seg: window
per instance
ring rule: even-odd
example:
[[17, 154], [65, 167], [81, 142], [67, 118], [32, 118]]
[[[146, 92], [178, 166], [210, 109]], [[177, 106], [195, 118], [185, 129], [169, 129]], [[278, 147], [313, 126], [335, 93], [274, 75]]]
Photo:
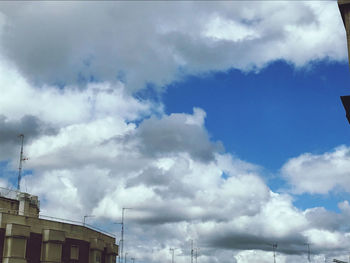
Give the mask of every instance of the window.
[[97, 253], [96, 256], [96, 262], [101, 262], [101, 257], [99, 253]]
[[70, 255], [70, 259], [77, 260], [79, 259], [79, 247], [76, 245], [72, 245], [71, 248]]

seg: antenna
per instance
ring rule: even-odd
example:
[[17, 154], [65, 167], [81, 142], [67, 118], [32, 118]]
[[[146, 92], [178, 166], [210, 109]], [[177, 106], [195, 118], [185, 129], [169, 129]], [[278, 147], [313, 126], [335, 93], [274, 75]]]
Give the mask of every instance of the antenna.
[[25, 135], [21, 134], [17, 136], [21, 138], [21, 144], [20, 159], [19, 166], [18, 181], [17, 190], [20, 191], [20, 184], [21, 178], [22, 166], [22, 162], [26, 160], [28, 160], [28, 158], [24, 158], [23, 155], [23, 150], [24, 136]]
[[195, 250], [195, 263], [197, 263], [198, 254], [200, 249], [201, 248], [196, 247]]
[[123, 261], [123, 257], [124, 241], [125, 241], [124, 238], [124, 216], [125, 210], [130, 210], [134, 208], [129, 208], [123, 207], [122, 210], [122, 219], [121, 226], [122, 224], [121, 237], [121, 243], [122, 241], [121, 246], [122, 244], [121, 249], [121, 258], [120, 258], [122, 261], [121, 263], [126, 263], [126, 254], [128, 253], [125, 253], [124, 257], [124, 261]]
[[170, 262], [174, 263], [175, 262], [174, 259], [174, 253], [176, 249], [177, 248], [170, 248], [169, 250], [172, 255], [172, 261]]
[[306, 247], [307, 245], [308, 253], [308, 262], [311, 262], [310, 253], [310, 243], [305, 243]]
[[272, 243], [274, 244], [270, 244], [268, 245], [272, 246], [273, 250], [273, 253], [274, 263], [276, 263], [276, 255], [277, 243]]
[[191, 263], [193, 263], [194, 252], [193, 245], [193, 241], [191, 238], [190, 242], [191, 240]]

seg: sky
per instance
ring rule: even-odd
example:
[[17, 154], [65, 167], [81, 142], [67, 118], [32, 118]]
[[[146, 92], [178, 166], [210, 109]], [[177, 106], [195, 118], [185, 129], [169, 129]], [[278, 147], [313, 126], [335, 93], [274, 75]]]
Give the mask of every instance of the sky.
[[272, 244], [278, 243], [276, 261], [283, 263], [307, 262], [307, 243], [310, 247], [312, 262], [332, 262], [333, 258], [348, 260], [350, 245], [350, 129], [339, 96], [350, 94], [350, 75], [345, 31], [336, 1], [66, 1], [12, 2], [0, 1], [0, 186], [16, 189], [20, 147], [19, 134], [24, 134], [24, 155], [30, 159], [24, 163], [21, 190], [39, 196], [42, 215], [83, 221], [84, 215], [95, 215], [86, 219], [88, 223], [115, 234], [119, 244], [122, 207], [134, 208], [125, 212], [125, 251], [139, 263], [171, 262], [170, 248], [175, 248], [175, 263], [190, 262], [191, 239], [198, 250], [198, 263], [226, 263], [269, 262], [273, 260]]

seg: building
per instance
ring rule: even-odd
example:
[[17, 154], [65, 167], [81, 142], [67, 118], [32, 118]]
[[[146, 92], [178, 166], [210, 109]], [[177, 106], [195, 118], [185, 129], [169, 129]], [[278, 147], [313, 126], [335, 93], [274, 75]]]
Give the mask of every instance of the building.
[[346, 33], [347, 39], [348, 50], [349, 58], [350, 58], [350, 19], [350, 0], [338, 0], [338, 5], [341, 15], [344, 25]]
[[102, 263], [115, 263], [118, 252], [118, 247], [115, 243], [115, 237], [110, 234], [95, 230], [84, 225], [74, 224], [58, 221], [44, 219], [39, 216], [39, 201], [37, 197], [26, 193], [5, 189], [0, 189], [0, 263]]

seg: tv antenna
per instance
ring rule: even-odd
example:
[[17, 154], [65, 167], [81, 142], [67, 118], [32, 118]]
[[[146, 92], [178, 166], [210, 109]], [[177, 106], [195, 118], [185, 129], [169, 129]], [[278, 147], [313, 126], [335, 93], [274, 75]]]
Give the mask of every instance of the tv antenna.
[[170, 262], [175, 263], [174, 257], [174, 253], [177, 248], [169, 248], [169, 250], [172, 256], [172, 261]]
[[276, 263], [276, 250], [278, 246], [277, 243], [272, 243], [274, 244], [270, 244], [268, 245], [272, 246], [273, 251], [273, 255], [274, 263]]
[[311, 262], [310, 251], [310, 243], [306, 243], [303, 245], [306, 245], [308, 250], [307, 253], [308, 251], [308, 262]]
[[18, 181], [17, 190], [20, 191], [20, 183], [21, 179], [22, 165], [23, 161], [29, 160], [27, 159], [29, 158], [25, 158], [23, 155], [23, 150], [24, 136], [25, 135], [21, 134], [17, 136], [21, 139], [21, 144], [20, 159], [19, 166]]

